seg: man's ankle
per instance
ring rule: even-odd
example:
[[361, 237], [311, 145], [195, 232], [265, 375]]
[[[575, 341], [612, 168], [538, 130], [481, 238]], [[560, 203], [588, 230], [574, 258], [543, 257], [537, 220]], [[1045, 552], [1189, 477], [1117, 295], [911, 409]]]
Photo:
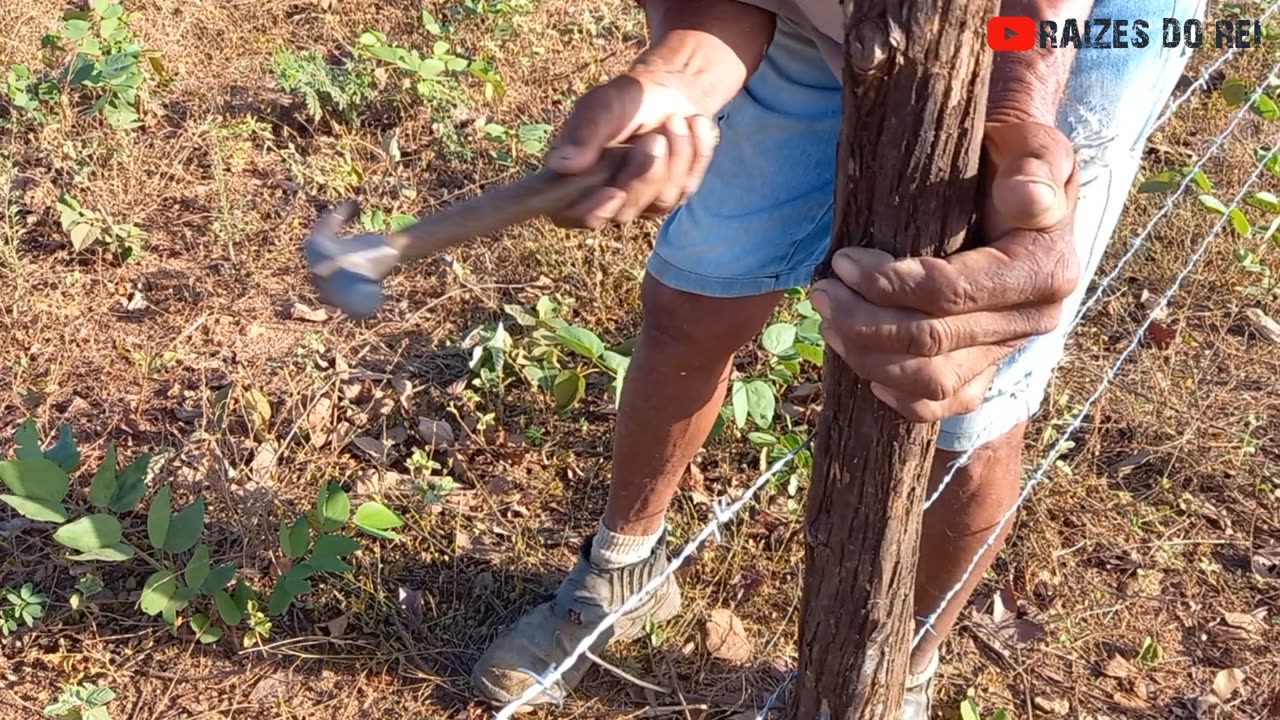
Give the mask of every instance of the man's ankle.
[[636, 535], [621, 534], [610, 530], [602, 519], [591, 545], [590, 560], [593, 566], [605, 570], [621, 568], [641, 562], [650, 556], [664, 532], [664, 525], [660, 525], [656, 531], [650, 534]]

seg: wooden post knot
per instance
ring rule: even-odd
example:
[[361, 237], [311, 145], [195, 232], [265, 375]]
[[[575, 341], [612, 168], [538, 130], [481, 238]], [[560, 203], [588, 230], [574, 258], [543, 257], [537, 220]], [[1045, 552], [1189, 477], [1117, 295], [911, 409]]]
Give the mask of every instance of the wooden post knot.
[[893, 44], [891, 40], [894, 34], [891, 28], [885, 26], [888, 21], [881, 18], [875, 18], [856, 23], [849, 33], [849, 51], [848, 56], [852, 69], [858, 74], [881, 74], [885, 71]]

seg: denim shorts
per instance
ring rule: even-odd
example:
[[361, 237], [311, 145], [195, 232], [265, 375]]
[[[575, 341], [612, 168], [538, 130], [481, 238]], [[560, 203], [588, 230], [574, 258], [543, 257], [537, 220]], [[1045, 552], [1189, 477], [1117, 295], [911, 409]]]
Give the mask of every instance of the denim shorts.
[[[792, 24], [782, 19], [764, 61], [742, 92], [717, 115], [722, 137], [701, 189], [666, 219], [648, 263], [648, 274], [671, 288], [706, 296], [735, 297], [766, 293], [807, 284], [828, 250], [832, 229], [834, 154], [841, 126], [842, 88], [813, 41]], [[1065, 303], [1062, 323], [1056, 331], [1032, 339], [1003, 362], [980, 409], [943, 421], [938, 443], [941, 449], [959, 452], [977, 447], [1002, 435], [1038, 411], [1053, 371], [1063, 356], [1068, 319], [1074, 316], [1113, 232], [1140, 163], [1143, 148], [1192, 51], [1163, 48], [1159, 33], [1162, 17], [1203, 18], [1204, 0], [1173, 0], [1159, 4], [1137, 0], [1097, 0], [1093, 12], [1097, 18], [1145, 18], [1156, 31], [1146, 49], [1079, 49], [1058, 118], [1058, 126], [1074, 144], [1080, 165], [1080, 187], [1074, 237], [1084, 274], [1077, 290]]]

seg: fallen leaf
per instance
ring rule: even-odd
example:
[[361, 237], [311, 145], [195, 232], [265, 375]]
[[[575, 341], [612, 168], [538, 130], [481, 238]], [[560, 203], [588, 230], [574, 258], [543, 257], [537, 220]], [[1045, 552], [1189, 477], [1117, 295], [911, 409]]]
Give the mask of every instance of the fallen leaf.
[[354, 439], [352, 443], [357, 450], [368, 459], [382, 465], [385, 461], [387, 447], [381, 440], [367, 436], [361, 436]]
[[339, 450], [345, 447], [352, 442], [358, 431], [357, 425], [345, 421], [339, 423], [332, 434], [333, 448]]
[[1220, 670], [1216, 675], [1212, 685], [1211, 691], [1218, 701], [1225, 703], [1239, 688], [1246, 676], [1243, 671], [1237, 668]]
[[491, 478], [487, 484], [487, 489], [490, 494], [497, 495], [503, 495], [513, 490], [513, 484], [509, 478], [501, 475], [498, 475]]
[[421, 624], [423, 615], [423, 599], [420, 591], [402, 586], [398, 588], [398, 605], [407, 618], [407, 624], [410, 630], [414, 630]]
[[406, 413], [410, 412], [410, 402], [415, 389], [411, 382], [407, 379], [400, 376], [392, 377], [391, 383], [392, 387], [396, 394], [402, 410]]
[[418, 433], [422, 440], [430, 448], [453, 446], [455, 437], [451, 427], [446, 421], [422, 417], [418, 417]]
[[352, 613], [347, 612], [327, 622], [325, 626], [328, 632], [331, 637], [339, 638], [344, 636]]
[[795, 386], [788, 395], [788, 399], [794, 402], [802, 404], [818, 395], [821, 391], [821, 383], [803, 383]]
[[276, 466], [277, 450], [273, 442], [267, 441], [259, 445], [250, 467], [250, 473], [254, 480], [260, 483], [268, 483], [272, 472]]
[[1119, 655], [1114, 655], [1099, 669], [1103, 674], [1109, 677], [1123, 679], [1131, 676], [1137, 673], [1137, 669], [1128, 661]]
[[287, 697], [293, 684], [293, 680], [289, 672], [282, 670], [262, 678], [255, 686], [250, 695], [250, 699], [256, 702], [262, 702], [272, 700], [280, 700]]
[[1127, 457], [1110, 465], [1107, 469], [1112, 473], [1122, 476], [1149, 459], [1152, 455], [1152, 451], [1148, 448], [1143, 448], [1139, 449]]
[[1118, 692], [1113, 694], [1113, 701], [1120, 706], [1131, 711], [1138, 712], [1149, 711], [1151, 707], [1150, 703], [1140, 698], [1125, 692]]
[[334, 422], [334, 401], [326, 394], [315, 401], [308, 412], [306, 419], [306, 423], [311, 444], [315, 448], [320, 449], [329, 441]]
[[258, 440], [265, 439], [272, 415], [271, 403], [265, 394], [255, 389], [249, 389], [244, 392], [242, 403], [253, 435]]
[[1040, 711], [1055, 716], [1066, 716], [1070, 710], [1069, 702], [1064, 698], [1052, 698], [1041, 696], [1035, 696], [1033, 699], [1033, 706]]
[[719, 608], [711, 612], [704, 629], [704, 637], [707, 650], [713, 657], [731, 663], [740, 664], [748, 662], [753, 654], [753, 648], [742, 621], [728, 608]]
[[1255, 552], [1251, 560], [1251, 566], [1254, 573], [1265, 580], [1280, 580], [1280, 543], [1271, 542], [1268, 546], [1261, 548]]
[[1280, 345], [1280, 323], [1273, 319], [1257, 308], [1249, 308], [1244, 311], [1244, 316], [1252, 329], [1269, 342]]
[[1155, 319], [1150, 322], [1145, 332], [1145, 337], [1153, 343], [1159, 350], [1166, 350], [1172, 346], [1178, 335], [1178, 329], [1174, 326], [1159, 319]]
[[1230, 627], [1244, 631], [1255, 639], [1268, 629], [1264, 619], [1266, 615], [1266, 609], [1260, 609], [1250, 613], [1227, 612], [1223, 614], [1223, 622]]
[[980, 613], [974, 623], [978, 635], [987, 647], [1000, 656], [1007, 662], [1012, 662], [1011, 651], [1021, 647], [1045, 635], [1046, 631], [1042, 625], [1019, 610], [1017, 597], [1011, 586], [1005, 586], [990, 598], [990, 614]]
[[408, 438], [408, 432], [404, 426], [396, 425], [389, 429], [386, 435], [387, 441], [393, 444], [402, 444], [406, 442]]
[[294, 303], [291, 309], [290, 315], [292, 319], [301, 321], [312, 322], [323, 322], [329, 319], [328, 312], [322, 308], [313, 308], [301, 303]]

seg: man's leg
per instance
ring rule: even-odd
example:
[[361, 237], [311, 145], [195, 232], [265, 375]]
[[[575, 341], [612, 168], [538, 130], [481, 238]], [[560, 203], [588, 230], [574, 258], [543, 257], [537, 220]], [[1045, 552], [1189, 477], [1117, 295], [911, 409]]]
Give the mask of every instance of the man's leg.
[[[943, 598], [960, 579], [1003, 515], [1019, 494], [1022, 451], [1026, 427], [1024, 423], [980, 448], [966, 465], [957, 470], [946, 491], [924, 515], [915, 596], [916, 616], [927, 616], [940, 606]], [[1012, 523], [1006, 525], [998, 541], [983, 556], [972, 575], [912, 653], [911, 673], [925, 673], [943, 639], [949, 633], [965, 604], [962, 600], [971, 594], [998, 553]], [[950, 464], [961, 454], [939, 450], [935, 456], [930, 482], [930, 496], [949, 471]]]
[[685, 470], [710, 433], [723, 402], [734, 353], [760, 330], [771, 314], [782, 293], [775, 292], [739, 298], [715, 298], [679, 291], [647, 276], [642, 291], [644, 316], [639, 343], [629, 369], [618, 418], [613, 457], [613, 476], [603, 522], [608, 531], [629, 536], [646, 536], [662, 530], [664, 515]]

